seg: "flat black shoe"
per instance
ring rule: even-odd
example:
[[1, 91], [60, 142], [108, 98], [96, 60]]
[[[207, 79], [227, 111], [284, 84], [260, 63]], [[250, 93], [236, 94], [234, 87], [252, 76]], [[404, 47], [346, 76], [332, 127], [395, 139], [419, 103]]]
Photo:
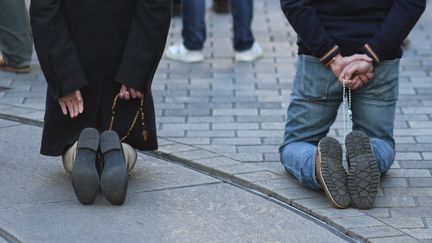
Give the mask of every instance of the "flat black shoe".
[[72, 184], [76, 195], [79, 201], [83, 204], [90, 204], [94, 202], [96, 196], [99, 189], [99, 176], [96, 167], [96, 159], [98, 151], [100, 138], [99, 133], [96, 129], [90, 128], [85, 128], [81, 133], [78, 140], [77, 147], [76, 156], [73, 167], [71, 175], [72, 175]]
[[319, 174], [317, 175], [318, 179], [322, 186], [333, 207], [338, 208], [346, 208], [350, 205], [351, 201], [347, 185], [347, 174], [342, 164], [342, 150], [341, 145], [336, 139], [329, 137], [325, 137], [318, 143]]
[[106, 198], [114, 205], [122, 205], [125, 200], [127, 192], [128, 180], [128, 172], [126, 166], [124, 155], [121, 142], [116, 132], [109, 130], [101, 133], [100, 148], [103, 160], [103, 169], [101, 173], [101, 180], [100, 178], [101, 189]]
[[347, 135], [345, 142], [347, 153], [347, 159], [349, 167], [348, 185], [352, 200], [353, 207], [361, 209], [368, 209], [372, 208], [377, 194], [380, 180], [380, 175], [377, 163], [370, 144], [369, 139], [366, 134], [360, 131], [353, 131]]

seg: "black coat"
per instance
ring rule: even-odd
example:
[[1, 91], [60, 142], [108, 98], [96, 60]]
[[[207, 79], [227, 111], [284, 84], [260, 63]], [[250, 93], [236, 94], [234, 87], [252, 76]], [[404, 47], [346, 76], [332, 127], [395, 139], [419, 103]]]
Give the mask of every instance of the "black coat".
[[[154, 107], [151, 89], [152, 81], [164, 49], [171, 18], [172, 0], [32, 0], [30, 9], [31, 21], [37, 55], [48, 85], [41, 150], [41, 154], [55, 156], [62, 155], [78, 138], [81, 131], [87, 127], [95, 127], [102, 131], [108, 129], [111, 116], [111, 108], [114, 96], [119, 92], [120, 83], [144, 92], [145, 97], [144, 108], [146, 129], [148, 133], [148, 142], [130, 142], [135, 148], [143, 150], [152, 150], [157, 149], [157, 142]], [[78, 89], [82, 92], [84, 103], [84, 113], [73, 119], [63, 115], [57, 99]], [[122, 127], [128, 127], [137, 108], [135, 104], [125, 105], [120, 108], [124, 113], [117, 115], [115, 122]]]

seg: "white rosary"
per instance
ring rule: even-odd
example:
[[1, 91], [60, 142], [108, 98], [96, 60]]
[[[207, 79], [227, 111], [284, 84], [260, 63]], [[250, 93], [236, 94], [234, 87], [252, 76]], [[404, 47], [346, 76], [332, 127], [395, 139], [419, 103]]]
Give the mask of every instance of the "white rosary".
[[343, 140], [345, 145], [345, 139], [348, 134], [352, 131], [352, 118], [351, 101], [351, 97], [352, 97], [350, 88], [348, 88], [348, 92], [346, 91], [345, 80], [342, 80], [343, 87], [342, 92], [343, 90], [343, 102], [342, 100], [343, 108], [342, 106], [343, 112], [343, 126], [344, 136]]

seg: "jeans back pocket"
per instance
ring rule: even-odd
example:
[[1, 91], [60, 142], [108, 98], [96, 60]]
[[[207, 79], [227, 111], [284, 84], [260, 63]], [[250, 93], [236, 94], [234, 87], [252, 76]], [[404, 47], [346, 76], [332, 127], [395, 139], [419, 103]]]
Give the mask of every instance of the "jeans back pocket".
[[379, 64], [376, 68], [374, 73], [373, 86], [373, 92], [376, 97], [383, 100], [389, 100], [387, 101], [397, 100], [399, 93], [399, 59], [395, 59], [393, 60], [385, 61]]
[[296, 78], [300, 78], [301, 88], [301, 95], [305, 98], [312, 101], [325, 100], [327, 97], [331, 79], [333, 74], [330, 69], [326, 68], [317, 58], [310, 56], [305, 55], [301, 55], [299, 58], [299, 63], [298, 68], [301, 69], [296, 71], [301, 73]]

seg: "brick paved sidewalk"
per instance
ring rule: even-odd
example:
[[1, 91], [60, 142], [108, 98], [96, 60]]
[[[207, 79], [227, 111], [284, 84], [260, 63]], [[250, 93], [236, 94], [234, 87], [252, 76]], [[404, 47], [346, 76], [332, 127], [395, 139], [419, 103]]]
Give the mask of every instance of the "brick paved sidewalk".
[[[400, 96], [397, 109], [396, 127], [397, 155], [393, 167], [383, 179], [374, 209], [366, 211], [352, 209], [342, 210], [331, 209], [323, 194], [304, 188], [285, 172], [279, 161], [277, 149], [282, 140], [284, 123], [296, 55], [295, 35], [280, 11], [278, 2], [270, 0], [255, 0], [254, 33], [265, 51], [265, 57], [255, 63], [234, 63], [230, 38], [231, 16], [208, 14], [208, 40], [205, 46], [206, 61], [200, 64], [183, 64], [162, 59], [153, 87], [156, 103], [160, 141], [160, 151], [163, 155], [175, 157], [192, 166], [223, 177], [254, 189], [285, 202], [332, 225], [353, 236], [378, 242], [432, 240], [432, 59], [432, 8], [428, 10], [409, 38], [410, 42], [401, 65]], [[0, 87], [10, 88], [0, 92], [0, 117], [15, 116], [41, 121], [43, 117], [44, 94], [46, 85], [35, 60], [35, 72], [27, 75], [15, 75], [0, 73]], [[180, 40], [181, 21], [177, 17], [173, 21], [169, 42], [174, 43]], [[342, 124], [339, 118], [331, 131], [331, 135], [342, 139]]]

